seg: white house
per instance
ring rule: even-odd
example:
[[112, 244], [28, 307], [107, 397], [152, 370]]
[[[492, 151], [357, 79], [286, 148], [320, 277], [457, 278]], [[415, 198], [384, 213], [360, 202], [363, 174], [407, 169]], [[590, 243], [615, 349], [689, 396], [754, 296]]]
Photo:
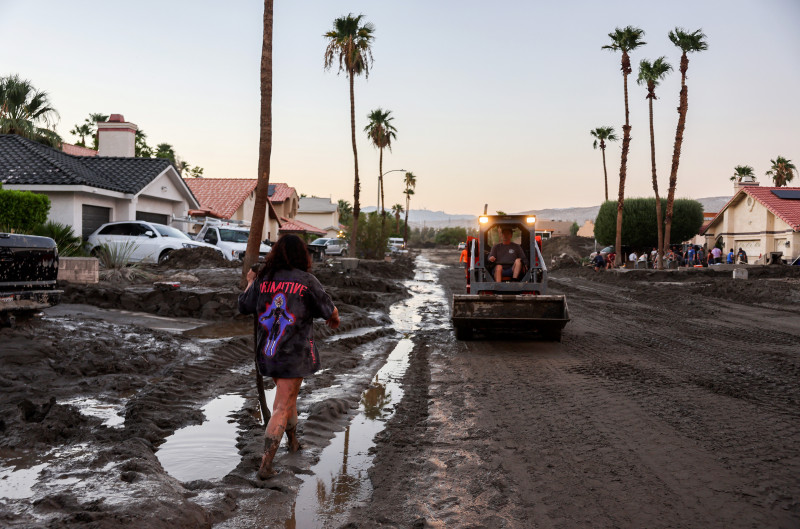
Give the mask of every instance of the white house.
[[0, 135], [0, 181], [5, 189], [30, 191], [47, 195], [51, 200], [50, 220], [72, 226], [75, 233], [87, 236], [103, 223], [124, 220], [144, 220], [168, 224], [171, 216], [185, 216], [190, 209], [199, 208], [199, 203], [181, 177], [173, 164], [167, 159], [133, 157], [136, 125], [125, 122], [121, 114], [112, 114], [107, 123], [98, 123], [99, 156], [76, 156], [39, 144], [16, 135]]
[[337, 204], [333, 204], [330, 198], [308, 197], [300, 197], [296, 219], [326, 232], [326, 237], [337, 237], [339, 230], [339, 213]]

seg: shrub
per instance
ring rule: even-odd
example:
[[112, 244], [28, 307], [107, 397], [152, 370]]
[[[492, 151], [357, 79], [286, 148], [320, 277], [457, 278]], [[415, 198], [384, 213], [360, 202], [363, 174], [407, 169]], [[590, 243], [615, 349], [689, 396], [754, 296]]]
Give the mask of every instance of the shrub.
[[[381, 216], [379, 212], [372, 212], [368, 214], [362, 213], [359, 214], [359, 227], [357, 241], [358, 257], [369, 259], [383, 259], [387, 250], [389, 231], [388, 229], [382, 233], [382, 227]], [[351, 228], [348, 232], [353, 233]]]
[[31, 233], [34, 235], [49, 237], [55, 241], [60, 255], [64, 257], [82, 257], [88, 255], [83, 246], [82, 238], [75, 235], [71, 226], [52, 221], [48, 221], [35, 227]]
[[42, 224], [46, 221], [51, 205], [49, 198], [44, 195], [26, 191], [0, 189], [0, 228], [12, 232], [29, 233], [38, 225]]
[[[635, 248], [651, 248], [657, 246], [657, 226], [655, 206], [655, 198], [633, 198], [625, 200], [623, 215], [622, 236], [623, 245]], [[689, 199], [676, 199], [674, 202], [670, 244], [677, 244], [690, 239], [697, 234], [703, 222], [703, 207], [699, 202]], [[614, 244], [616, 236], [616, 227], [617, 205], [616, 201], [606, 201], [601, 207], [595, 222], [595, 237], [600, 244], [607, 245]], [[662, 207], [662, 212], [666, 212], [666, 199], [661, 199]]]

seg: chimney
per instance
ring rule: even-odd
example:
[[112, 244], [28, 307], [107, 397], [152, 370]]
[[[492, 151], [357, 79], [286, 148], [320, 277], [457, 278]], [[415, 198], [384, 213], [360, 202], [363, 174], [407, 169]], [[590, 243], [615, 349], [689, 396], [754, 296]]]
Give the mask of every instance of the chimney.
[[121, 114], [112, 114], [106, 122], [97, 122], [98, 132], [98, 155], [105, 157], [135, 157], [135, 133], [138, 128], [135, 124], [126, 122]]
[[760, 182], [757, 182], [753, 176], [745, 176], [741, 178], [734, 180], [734, 195], [742, 188], [747, 187], [758, 187]]

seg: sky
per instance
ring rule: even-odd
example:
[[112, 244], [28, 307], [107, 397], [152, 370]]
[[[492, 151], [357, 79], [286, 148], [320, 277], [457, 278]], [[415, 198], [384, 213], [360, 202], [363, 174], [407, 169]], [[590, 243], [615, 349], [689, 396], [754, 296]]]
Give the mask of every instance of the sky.
[[[620, 54], [601, 49], [615, 28], [631, 25], [643, 28], [647, 45], [631, 53], [634, 72], [628, 80], [632, 135], [625, 196], [652, 196], [648, 110], [645, 87], [635, 84], [639, 60], [665, 56], [675, 69], [657, 88], [654, 112], [657, 169], [661, 195], [666, 196], [677, 118], [680, 52], [666, 36], [675, 26], [706, 33], [709, 50], [691, 55], [687, 79], [689, 106], [678, 175], [677, 197], [693, 198], [731, 195], [733, 167], [750, 164], [764, 185], [771, 160], [780, 155], [800, 164], [800, 0], [540, 1], [407, 0], [400, 2], [317, 0], [276, 1], [274, 7], [273, 78], [273, 139], [270, 181], [287, 183], [303, 194], [353, 201], [354, 174], [347, 76], [323, 69], [324, 35], [340, 15], [361, 14], [376, 27], [370, 78], [355, 79], [356, 120], [362, 207], [376, 205], [379, 155], [363, 132], [370, 110], [391, 109], [398, 135], [391, 152], [384, 151], [383, 171], [401, 169], [415, 173], [418, 185], [410, 207], [466, 214], [500, 210], [508, 212], [599, 205], [604, 199], [602, 159], [588, 131], [600, 126], [613, 126], [621, 139], [624, 107]], [[78, 141], [69, 131], [92, 113], [120, 113], [146, 133], [150, 144], [171, 143], [180, 158], [203, 169], [208, 178], [257, 178], [263, 2], [256, 0], [138, 0], [134, 3], [115, 0], [36, 0], [0, 0], [0, 75], [18, 74], [46, 92], [61, 116], [56, 129], [68, 143]], [[621, 141], [606, 148], [610, 198], [617, 198]], [[386, 205], [404, 203], [402, 170], [386, 175]]]

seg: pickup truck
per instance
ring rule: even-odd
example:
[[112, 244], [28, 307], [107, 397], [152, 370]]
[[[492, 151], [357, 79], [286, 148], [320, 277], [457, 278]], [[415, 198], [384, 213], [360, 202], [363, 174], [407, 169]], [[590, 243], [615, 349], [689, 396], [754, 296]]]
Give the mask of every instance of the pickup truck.
[[27, 315], [39, 310], [59, 303], [63, 290], [56, 290], [59, 260], [57, 246], [53, 239], [37, 236], [0, 233], [0, 324], [13, 325], [16, 316]]
[[[243, 260], [250, 232], [249, 228], [244, 226], [216, 221], [207, 221], [195, 237], [195, 240], [204, 242], [216, 246], [221, 249], [226, 259], [230, 261], [237, 260]], [[262, 260], [271, 251], [271, 246], [261, 243], [259, 250], [259, 255]]]

